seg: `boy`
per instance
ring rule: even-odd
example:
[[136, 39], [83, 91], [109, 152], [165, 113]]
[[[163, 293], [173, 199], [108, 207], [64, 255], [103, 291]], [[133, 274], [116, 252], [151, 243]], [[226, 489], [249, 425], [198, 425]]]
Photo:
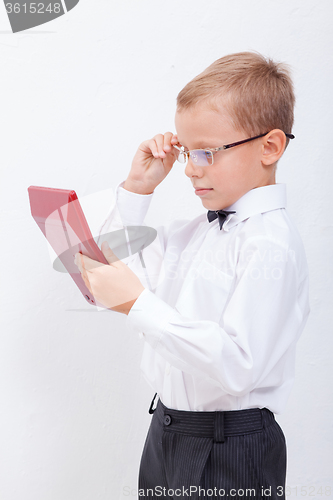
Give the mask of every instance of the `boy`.
[[[275, 183], [276, 165], [292, 136], [294, 97], [292, 82], [285, 67], [254, 53], [244, 52], [221, 58], [186, 85], [177, 98], [176, 135], [169, 132], [142, 143], [135, 155], [129, 177], [117, 187], [117, 202], [105, 222], [103, 229], [113, 230], [142, 224], [155, 188], [169, 173], [176, 159], [186, 163], [185, 171], [206, 211], [192, 221], [176, 220], [166, 227], [158, 228], [158, 238], [143, 251], [144, 261], [136, 254], [128, 258], [127, 265], [119, 261], [104, 242], [101, 247], [110, 265], [101, 265], [77, 253], [75, 260], [88, 287], [97, 299], [111, 309], [127, 314], [127, 325], [145, 340], [141, 369], [159, 397], [153, 417], [142, 455], [139, 477], [139, 496], [143, 498], [195, 498], [228, 497], [285, 498], [286, 448], [284, 434], [273, 416], [283, 411], [293, 383], [295, 359], [295, 346], [309, 314], [307, 263], [301, 239], [285, 208], [285, 185]], [[159, 278], [150, 291], [149, 278], [155, 275]], [[147, 276], [140, 271], [141, 261], [147, 264]]]

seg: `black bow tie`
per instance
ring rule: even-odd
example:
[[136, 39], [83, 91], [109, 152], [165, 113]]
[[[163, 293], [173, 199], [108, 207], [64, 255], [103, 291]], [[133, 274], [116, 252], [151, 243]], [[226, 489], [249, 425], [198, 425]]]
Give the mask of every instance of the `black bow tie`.
[[211, 222], [217, 218], [218, 216], [219, 220], [220, 230], [222, 229], [223, 224], [225, 221], [228, 215], [230, 214], [237, 213], [234, 211], [227, 211], [223, 210], [215, 211], [208, 210], [207, 217], [209, 222]]

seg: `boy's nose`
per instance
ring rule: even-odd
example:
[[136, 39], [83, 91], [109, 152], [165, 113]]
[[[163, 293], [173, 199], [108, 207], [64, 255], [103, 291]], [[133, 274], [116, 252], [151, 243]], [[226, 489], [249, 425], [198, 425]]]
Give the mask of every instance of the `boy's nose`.
[[187, 161], [187, 163], [185, 169], [185, 174], [189, 177], [196, 176], [201, 178], [204, 174], [204, 167], [196, 166], [190, 158]]

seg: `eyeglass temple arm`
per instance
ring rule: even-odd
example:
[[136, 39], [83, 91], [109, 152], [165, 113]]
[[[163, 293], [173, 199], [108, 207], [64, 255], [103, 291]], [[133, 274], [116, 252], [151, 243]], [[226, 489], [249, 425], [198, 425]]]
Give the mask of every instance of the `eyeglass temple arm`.
[[[263, 137], [269, 133], [268, 131], [267, 133], [261, 134], [251, 138], [240, 141], [226, 145], [225, 145], [220, 148], [216, 148], [215, 152], [216, 151], [220, 151], [218, 150], [226, 149], [239, 145], [243, 144], [256, 139], [259, 138]], [[285, 133], [286, 137], [290, 139], [294, 139], [295, 137], [293, 134]], [[182, 149], [175, 145], [173, 146], [181, 152], [186, 154], [187, 152], [182, 150]]]
[[[227, 149], [235, 146], [240, 145], [253, 140], [263, 137], [269, 133], [268, 131], [267, 133], [261, 134], [251, 138], [240, 141], [230, 144], [224, 146], [220, 149]], [[286, 137], [290, 139], [294, 139], [295, 137], [293, 134], [285, 133]]]

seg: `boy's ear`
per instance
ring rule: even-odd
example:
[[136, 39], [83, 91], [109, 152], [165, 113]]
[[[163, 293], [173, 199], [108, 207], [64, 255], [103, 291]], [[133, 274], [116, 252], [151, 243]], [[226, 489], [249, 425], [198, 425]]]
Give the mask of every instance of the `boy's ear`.
[[275, 129], [268, 133], [263, 139], [262, 148], [262, 158], [261, 160], [264, 165], [270, 165], [275, 163], [279, 160], [283, 153], [285, 149], [286, 143], [286, 135], [281, 129]]

